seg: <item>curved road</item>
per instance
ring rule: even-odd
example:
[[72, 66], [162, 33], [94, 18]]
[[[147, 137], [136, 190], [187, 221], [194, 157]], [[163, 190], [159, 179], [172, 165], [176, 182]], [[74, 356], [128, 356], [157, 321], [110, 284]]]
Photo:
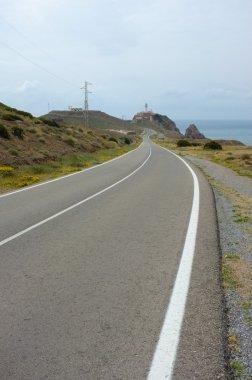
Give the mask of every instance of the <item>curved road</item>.
[[[0, 335], [0, 380], [76, 380], [173, 379], [226, 379], [223, 341], [222, 298], [219, 281], [219, 256], [214, 203], [212, 193], [205, 179], [197, 172], [200, 191], [200, 205], [197, 238], [189, 290], [181, 329], [178, 335], [178, 345], [169, 375], [160, 368], [157, 345], [173, 290], [188, 230], [194, 193], [193, 177], [186, 165], [178, 157], [151, 143], [145, 135], [143, 144], [135, 151], [103, 165], [54, 181], [0, 197], [0, 304], [1, 312]], [[167, 328], [175, 335], [175, 328]]]

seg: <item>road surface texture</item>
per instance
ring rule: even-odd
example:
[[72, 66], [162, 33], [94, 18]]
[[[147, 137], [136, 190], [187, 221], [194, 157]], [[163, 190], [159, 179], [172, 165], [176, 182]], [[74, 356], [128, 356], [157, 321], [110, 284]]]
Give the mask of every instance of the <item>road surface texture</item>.
[[[178, 157], [151, 143], [146, 136], [140, 148], [111, 162], [66, 178], [5, 196], [0, 197], [0, 241], [1, 263], [0, 267], [1, 311], [0, 336], [0, 380], [99, 380], [147, 379], [148, 375], [173, 288], [181, 258], [191, 212], [194, 190], [192, 174]], [[219, 258], [215, 211], [212, 192], [203, 176], [197, 172], [200, 188], [200, 207], [197, 240], [187, 303], [172, 378], [176, 380], [185, 379], [227, 379], [223, 338], [222, 295], [219, 282]], [[126, 177], [123, 181], [96, 196], [92, 196]]]

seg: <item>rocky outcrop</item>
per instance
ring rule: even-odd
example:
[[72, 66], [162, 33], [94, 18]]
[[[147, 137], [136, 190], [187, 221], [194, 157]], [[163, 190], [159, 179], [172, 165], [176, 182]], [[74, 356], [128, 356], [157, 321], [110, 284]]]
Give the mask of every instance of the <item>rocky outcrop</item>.
[[176, 126], [175, 122], [165, 115], [163, 115], [155, 113], [154, 115], [153, 113], [153, 122], [151, 128], [162, 133], [167, 137], [171, 138], [175, 138], [180, 139], [178, 138], [183, 138], [183, 136], [180, 131]]
[[185, 133], [185, 137], [187, 138], [194, 139], [206, 139], [206, 138], [198, 129], [194, 124], [192, 124], [186, 129]]
[[179, 130], [176, 126], [175, 122], [168, 118], [166, 115], [154, 114], [153, 119], [155, 121], [159, 123], [165, 128], [171, 131], [174, 131], [179, 133], [180, 134], [181, 134]]

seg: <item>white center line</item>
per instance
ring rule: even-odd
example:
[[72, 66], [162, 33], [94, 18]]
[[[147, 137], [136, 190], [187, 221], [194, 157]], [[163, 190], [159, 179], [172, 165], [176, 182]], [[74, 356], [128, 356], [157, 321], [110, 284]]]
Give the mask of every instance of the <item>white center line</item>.
[[75, 204], [39, 222], [13, 235], [5, 239], [0, 242], [0, 246], [2, 246], [9, 242], [30, 231], [54, 219], [75, 208], [102, 194], [118, 185], [132, 176], [142, 168], [147, 162], [151, 156], [151, 145], [148, 157], [145, 160], [140, 166], [128, 175], [111, 185], [94, 194]]
[[187, 167], [191, 173], [193, 178], [194, 190], [192, 208], [187, 232], [182, 255], [173, 290], [160, 334], [147, 379], [148, 380], [171, 380], [173, 373], [183, 320], [188, 291], [189, 289], [191, 273], [195, 249], [197, 231], [198, 225], [199, 207], [200, 197], [198, 180], [195, 173], [185, 160], [178, 156], [174, 153], [165, 148], [161, 147], [181, 160]]

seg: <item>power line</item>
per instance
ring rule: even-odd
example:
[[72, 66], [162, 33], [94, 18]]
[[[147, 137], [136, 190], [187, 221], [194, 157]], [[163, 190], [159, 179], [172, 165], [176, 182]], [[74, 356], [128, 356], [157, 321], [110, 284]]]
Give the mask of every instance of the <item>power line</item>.
[[65, 82], [68, 85], [75, 88], [75, 90], [77, 86], [65, 80], [65, 79], [50, 71], [41, 65], [25, 56], [25, 55], [21, 53], [17, 50], [12, 47], [1, 40], [0, 39], [0, 43], [7, 48], [31, 64], [37, 67], [45, 72], [50, 75], [61, 81]]
[[19, 29], [8, 21], [2, 16], [0, 14], [0, 19], [1, 19], [12, 29], [28, 43], [31, 47], [35, 48], [45, 55], [47, 55], [47, 54], [43, 49], [30, 39]]

